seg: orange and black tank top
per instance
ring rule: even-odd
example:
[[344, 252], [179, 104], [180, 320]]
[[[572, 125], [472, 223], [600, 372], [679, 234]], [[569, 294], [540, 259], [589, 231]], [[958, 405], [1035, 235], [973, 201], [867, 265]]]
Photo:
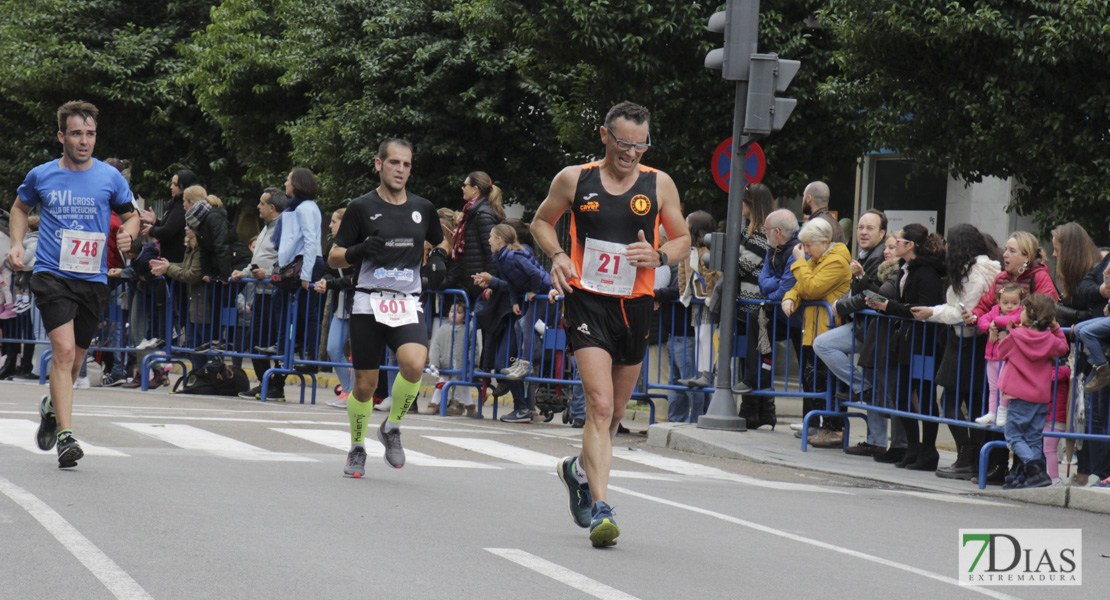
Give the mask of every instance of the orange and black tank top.
[[[641, 165], [635, 182], [627, 192], [616, 196], [608, 193], [602, 184], [600, 162], [593, 162], [582, 166], [571, 208], [571, 247], [570, 256], [582, 278], [570, 282], [572, 286], [607, 295], [628, 298], [653, 295], [654, 268], [635, 268], [634, 282], [631, 281], [630, 267], [622, 263], [619, 255], [599, 251], [598, 247], [611, 249], [618, 245], [627, 245], [638, 241], [638, 232], [642, 230], [648, 243], [658, 249], [657, 233], [660, 221], [659, 204], [657, 193], [657, 170]], [[584, 280], [590, 273], [595, 284], [590, 288]], [[584, 267], [591, 269], [588, 274]]]

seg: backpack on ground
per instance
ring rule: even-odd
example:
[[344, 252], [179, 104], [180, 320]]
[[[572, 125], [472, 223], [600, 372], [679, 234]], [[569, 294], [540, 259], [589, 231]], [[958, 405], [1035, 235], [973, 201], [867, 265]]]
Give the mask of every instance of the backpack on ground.
[[179, 378], [174, 387], [173, 393], [179, 393], [203, 395], [235, 396], [250, 389], [250, 381], [246, 374], [241, 368], [225, 364], [219, 361], [210, 361], [201, 367], [190, 372], [187, 377]]

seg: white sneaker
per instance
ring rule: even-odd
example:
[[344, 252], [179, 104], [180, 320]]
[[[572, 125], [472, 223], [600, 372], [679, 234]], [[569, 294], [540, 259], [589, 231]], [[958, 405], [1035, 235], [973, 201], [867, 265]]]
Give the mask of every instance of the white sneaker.
[[997, 419], [996, 423], [999, 428], [1004, 428], [1006, 424], [1007, 418], [1008, 407], [1004, 406], [999, 406], [997, 412]]
[[148, 339], [144, 338], [135, 348], [137, 350], [145, 350], [155, 345], [156, 340], [152, 338]]
[[516, 359], [515, 363], [511, 367], [501, 370], [508, 380], [518, 380], [522, 379], [530, 374], [530, 362], [522, 359]]
[[75, 380], [73, 385], [73, 389], [88, 389], [91, 387], [91, 383], [88, 377], [80, 377]]
[[988, 412], [980, 417], [975, 419], [974, 422], [982, 426], [990, 426], [995, 424], [996, 418], [996, 413], [992, 412]]
[[790, 425], [790, 429], [794, 431], [801, 431], [803, 427], [803, 423], [791, 423]]
[[381, 403], [374, 406], [372, 410], [379, 411], [383, 411], [387, 412], [391, 409], [392, 403], [392, 398], [391, 396], [384, 399]]

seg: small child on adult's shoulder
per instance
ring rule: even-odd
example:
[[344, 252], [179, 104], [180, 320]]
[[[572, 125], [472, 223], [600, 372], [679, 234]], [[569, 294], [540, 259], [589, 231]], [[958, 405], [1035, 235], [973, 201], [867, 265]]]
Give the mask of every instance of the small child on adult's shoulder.
[[1005, 430], [1006, 441], [1020, 463], [1008, 477], [1003, 489], [1017, 489], [1049, 486], [1053, 483], [1046, 470], [1046, 458], [1043, 451], [1043, 430], [1053, 398], [1058, 358], [1068, 355], [1069, 345], [1055, 320], [1055, 303], [1053, 299], [1041, 294], [1032, 294], [1023, 300], [1022, 327], [1011, 329], [1008, 336], [996, 345], [997, 358], [1006, 362], [999, 381], [999, 387], [1004, 397], [1010, 400]]
[[[433, 336], [429, 351], [429, 365], [426, 371], [437, 377], [437, 382], [425, 414], [439, 414], [443, 387], [447, 381], [459, 381], [463, 376], [456, 374], [441, 374], [439, 369], [453, 370], [462, 369], [465, 357], [466, 325], [466, 311], [463, 303], [454, 303], [448, 315], [448, 320], [442, 323]], [[460, 416], [465, 413], [468, 417], [477, 417], [477, 408], [468, 388], [463, 386], [451, 386], [447, 410], [447, 416]]]
[[1026, 293], [1019, 285], [1011, 283], [1000, 288], [997, 292], [996, 304], [990, 310], [979, 318], [977, 324], [980, 330], [989, 334], [985, 352], [988, 387], [988, 412], [975, 420], [978, 425], [1005, 427], [1009, 401], [999, 393], [998, 383], [1003, 362], [996, 355], [997, 345], [1006, 337], [1010, 327], [1021, 325], [1022, 301], [1025, 297]]

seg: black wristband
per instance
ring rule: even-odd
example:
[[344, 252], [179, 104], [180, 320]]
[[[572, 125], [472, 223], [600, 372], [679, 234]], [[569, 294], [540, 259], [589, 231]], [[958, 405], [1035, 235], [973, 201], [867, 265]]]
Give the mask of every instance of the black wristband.
[[360, 243], [345, 250], [345, 259], [348, 264], [353, 266], [361, 262]]
[[660, 266], [667, 266], [668, 264], [669, 258], [666, 253], [661, 250], [656, 250], [660, 261]]
[[551, 255], [550, 257], [552, 260], [557, 256], [560, 254], [566, 254], [566, 252], [560, 250], [560, 251], [557, 252]]

